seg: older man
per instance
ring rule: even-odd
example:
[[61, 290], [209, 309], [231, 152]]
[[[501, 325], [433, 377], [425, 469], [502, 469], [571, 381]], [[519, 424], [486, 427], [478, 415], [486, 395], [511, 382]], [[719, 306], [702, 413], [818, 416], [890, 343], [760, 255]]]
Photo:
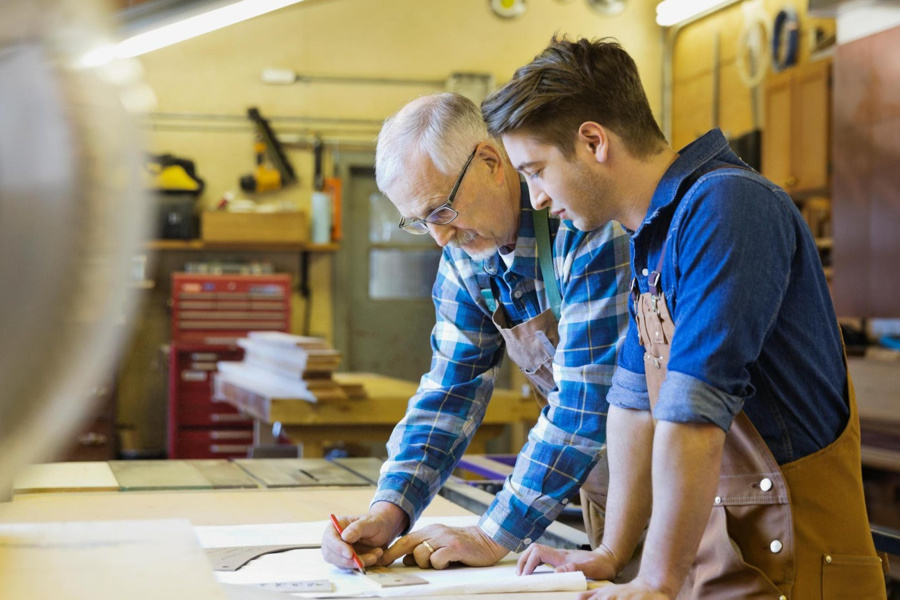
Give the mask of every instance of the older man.
[[[611, 381], [618, 343], [627, 322], [627, 238], [612, 224], [587, 234], [545, 211], [532, 211], [527, 191], [500, 144], [489, 136], [476, 105], [456, 94], [439, 94], [414, 100], [386, 121], [377, 141], [376, 182], [401, 213], [400, 228], [414, 234], [430, 234], [444, 250], [433, 292], [437, 321], [432, 334], [433, 362], [389, 442], [389, 455], [368, 513], [360, 517], [343, 517], [343, 537], [329, 528], [323, 539], [323, 555], [331, 563], [352, 568], [351, 544], [367, 565], [388, 564], [401, 555], [412, 555], [420, 566], [442, 568], [455, 561], [474, 566], [492, 565], [510, 551], [521, 551], [537, 539], [591, 474], [591, 482], [585, 486], [595, 517], [600, 517], [605, 499], [605, 468], [595, 469], [605, 440], [606, 397]], [[395, 537], [408, 531], [457, 465], [483, 417], [494, 386], [504, 347], [546, 405], [507, 482], [476, 527], [462, 528], [431, 526], [406, 536], [386, 550]]]

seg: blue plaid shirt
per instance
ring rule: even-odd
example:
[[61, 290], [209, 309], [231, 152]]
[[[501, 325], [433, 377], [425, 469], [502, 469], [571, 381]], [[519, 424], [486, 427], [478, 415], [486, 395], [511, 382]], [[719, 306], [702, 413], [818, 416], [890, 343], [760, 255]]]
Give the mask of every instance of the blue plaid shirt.
[[[608, 393], [616, 361], [617, 346], [628, 323], [629, 275], [629, 247], [627, 235], [616, 222], [591, 232], [580, 232], [569, 222], [550, 218], [554, 268], [563, 301], [559, 325], [560, 340], [552, 363], [556, 386], [518, 458], [515, 470], [480, 521], [480, 526], [495, 541], [513, 551], [521, 551], [540, 536], [582, 484], [595, 463], [605, 439]], [[432, 293], [437, 319], [431, 338], [433, 357], [430, 371], [424, 375], [403, 419], [395, 428], [388, 444], [389, 457], [382, 469], [378, 489], [372, 502], [389, 501], [407, 512], [412, 526], [459, 462], [485, 414], [503, 355], [503, 340], [491, 318], [477, 282], [481, 268], [491, 276], [497, 301], [505, 310], [511, 327], [535, 317], [548, 308], [539, 262], [527, 187], [523, 185], [520, 223], [513, 262], [508, 269], [498, 253], [486, 261], [473, 261], [461, 249], [445, 247]]]

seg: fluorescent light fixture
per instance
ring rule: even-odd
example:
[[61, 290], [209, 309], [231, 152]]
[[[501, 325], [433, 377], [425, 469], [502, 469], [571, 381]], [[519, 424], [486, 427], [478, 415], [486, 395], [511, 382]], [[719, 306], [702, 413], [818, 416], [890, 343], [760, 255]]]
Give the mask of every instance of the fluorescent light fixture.
[[86, 67], [93, 67], [105, 64], [117, 59], [136, 57], [228, 26], [303, 1], [301, 0], [241, 0], [236, 2], [130, 37], [116, 44], [110, 44], [94, 49], [81, 59], [80, 64]]
[[668, 27], [694, 18], [703, 14], [712, 12], [728, 4], [732, 4], [736, 0], [665, 0], [657, 5], [656, 12], [657, 13], [656, 20], [657, 24], [663, 27]]

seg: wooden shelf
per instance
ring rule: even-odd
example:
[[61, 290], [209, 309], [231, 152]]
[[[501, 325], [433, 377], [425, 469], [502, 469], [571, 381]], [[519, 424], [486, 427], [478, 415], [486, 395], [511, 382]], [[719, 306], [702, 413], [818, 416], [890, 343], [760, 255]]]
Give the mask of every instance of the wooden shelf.
[[338, 243], [321, 244], [307, 243], [242, 243], [205, 242], [202, 240], [152, 240], [146, 243], [147, 250], [154, 251], [236, 251], [259, 252], [335, 252], [340, 248]]

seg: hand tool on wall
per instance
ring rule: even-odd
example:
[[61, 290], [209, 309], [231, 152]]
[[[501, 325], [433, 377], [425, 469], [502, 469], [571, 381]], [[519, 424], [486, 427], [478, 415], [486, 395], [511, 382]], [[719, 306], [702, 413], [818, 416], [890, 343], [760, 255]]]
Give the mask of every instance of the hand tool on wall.
[[255, 124], [257, 131], [257, 138], [255, 145], [257, 167], [254, 173], [242, 176], [240, 180], [241, 190], [259, 193], [277, 190], [297, 182], [296, 174], [281, 144], [275, 135], [268, 122], [254, 106], [248, 109], [248, 118]]

